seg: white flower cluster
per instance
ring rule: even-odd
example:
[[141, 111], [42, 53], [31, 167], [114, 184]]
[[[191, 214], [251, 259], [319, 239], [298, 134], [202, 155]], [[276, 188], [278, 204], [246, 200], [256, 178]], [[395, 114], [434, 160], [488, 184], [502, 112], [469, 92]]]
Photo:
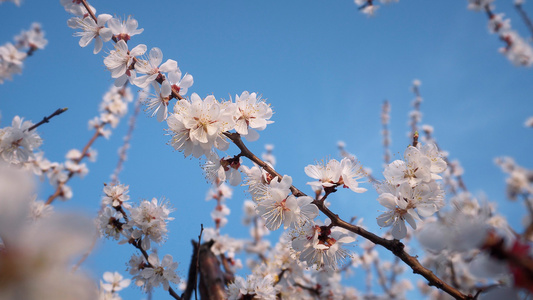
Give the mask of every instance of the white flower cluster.
[[113, 273], [109, 272], [104, 272], [103, 277], [104, 281], [100, 281], [100, 287], [99, 300], [119, 300], [123, 299], [117, 293], [130, 285], [131, 281], [130, 279], [123, 279], [123, 277], [120, 273], [116, 272]]
[[109, 138], [111, 134], [111, 130], [105, 128], [105, 125], [109, 124], [113, 129], [117, 126], [121, 118], [127, 114], [128, 110], [128, 103], [132, 102], [133, 96], [130, 89], [126, 87], [118, 88], [114, 86], [111, 86], [104, 96], [100, 105], [100, 116], [96, 117], [89, 121], [89, 129], [94, 129], [98, 131], [100, 135], [106, 138]]
[[91, 246], [94, 227], [89, 219], [77, 215], [58, 213], [44, 207], [41, 201], [35, 202], [33, 181], [31, 175], [27, 170], [16, 168], [4, 163], [0, 163], [0, 229], [0, 276], [1, 280], [0, 289], [1, 298], [6, 300], [25, 299], [41, 299], [45, 300], [58, 299], [97, 299], [97, 288], [88, 275], [78, 271], [73, 271], [71, 264], [72, 259], [81, 255]]
[[318, 189], [324, 189], [329, 192], [333, 189], [340, 186], [348, 188], [357, 193], [364, 193], [367, 189], [359, 187], [359, 183], [357, 180], [365, 176], [361, 165], [356, 161], [355, 157], [345, 157], [340, 162], [334, 159], [329, 160], [326, 164], [322, 163], [315, 165], [309, 165], [305, 168], [305, 172], [309, 177], [319, 180], [317, 181], [306, 183]]
[[184, 152], [185, 156], [193, 155], [195, 157], [210, 156], [214, 148], [223, 151], [228, 150], [229, 144], [224, 135], [225, 132], [235, 129], [236, 132], [252, 140], [257, 139], [258, 135], [256, 130], [263, 130], [271, 123], [272, 109], [254, 93], [244, 92], [236, 98], [236, 102], [228, 101], [220, 102], [211, 95], [203, 99], [194, 93], [189, 100], [179, 100], [174, 107], [174, 112], [167, 121], [172, 137], [171, 144], [177, 150]]
[[99, 214], [97, 222], [100, 229], [101, 234], [118, 240], [121, 235], [127, 239], [126, 241], [135, 240], [139, 242], [142, 249], [147, 250], [151, 249], [151, 241], [158, 243], [163, 242], [168, 231], [167, 226], [168, 221], [174, 220], [169, 215], [172, 210], [167, 207], [167, 203], [163, 201], [158, 201], [155, 197], [150, 201], [144, 200], [137, 206], [133, 206], [127, 202], [129, 199], [129, 187], [121, 184], [115, 185], [105, 185], [104, 190], [105, 195], [102, 199], [102, 204], [106, 206]]
[[315, 224], [309, 223], [299, 232], [293, 237], [292, 246], [295, 251], [297, 251], [300, 261], [306, 262], [308, 266], [314, 266], [318, 269], [324, 268], [328, 270], [336, 269], [339, 264], [349, 258], [350, 254], [347, 250], [343, 248], [343, 244], [351, 243], [355, 241], [355, 234], [347, 230], [337, 226], [333, 227], [329, 226], [331, 222], [328, 218], [324, 224], [318, 221]]
[[[102, 199], [102, 203], [105, 207], [99, 212], [96, 223], [101, 235], [117, 240], [124, 238], [118, 243], [130, 243], [139, 248], [144, 253], [152, 248], [151, 242], [162, 243], [166, 237], [168, 231], [167, 223], [175, 218], [168, 217], [172, 209], [168, 208], [167, 203], [154, 198], [150, 201], [144, 200], [137, 206], [132, 205], [128, 202], [129, 198], [129, 187], [121, 184], [105, 185], [104, 190], [105, 195]], [[155, 251], [146, 257], [134, 255], [130, 261], [130, 274], [134, 275], [133, 280], [137, 286], [142, 286], [145, 291], [149, 291], [153, 288], [162, 285], [165, 290], [169, 290], [169, 282], [179, 283], [179, 278], [175, 273], [178, 263], [174, 262], [171, 255], [165, 255], [161, 263]]]
[[512, 200], [516, 200], [517, 196], [528, 196], [531, 198], [533, 194], [533, 171], [525, 168], [519, 165], [510, 157], [503, 157], [495, 159], [495, 163], [501, 167], [502, 171], [508, 174], [510, 176], [506, 179], [507, 187], [507, 197]]
[[509, 59], [515, 66], [529, 66], [533, 65], [533, 47], [517, 32], [511, 28], [510, 21], [509, 19], [504, 19], [504, 13], [497, 14], [493, 13], [494, 7], [492, 3], [495, 0], [468, 0], [468, 9], [476, 11], [484, 11], [488, 13], [489, 19], [488, 25], [490, 33], [498, 34], [499, 38], [506, 44], [505, 47], [500, 48], [499, 51]]
[[377, 218], [378, 225], [385, 227], [392, 226], [392, 234], [395, 239], [403, 239], [407, 234], [407, 229], [405, 223], [406, 220], [412, 228], [416, 229], [416, 220], [420, 220], [420, 217], [429, 217], [441, 208], [444, 204], [444, 193], [435, 180], [442, 178], [437, 174], [443, 172], [446, 168], [446, 162], [441, 158], [437, 147], [433, 144], [427, 144], [419, 148], [409, 146], [404, 153], [404, 160], [398, 160], [394, 161], [386, 167], [383, 173], [386, 180], [376, 187], [379, 194], [378, 201], [389, 210]]
[[34, 125], [31, 121], [24, 121], [19, 116], [15, 116], [12, 121], [12, 126], [3, 128], [0, 129], [0, 158], [11, 164], [23, 164], [28, 162], [33, 156], [33, 151], [42, 144], [42, 140], [35, 130], [27, 130]]
[[277, 292], [274, 284], [274, 280], [272, 276], [268, 275], [264, 277], [256, 276], [252, 275], [248, 275], [246, 280], [239, 276], [236, 277], [234, 282], [228, 285], [228, 300], [252, 299], [275, 300]]
[[155, 252], [150, 254], [147, 259], [141, 256], [133, 255], [129, 262], [130, 274], [135, 276], [132, 279], [136, 285], [141, 287], [146, 291], [150, 291], [154, 288], [162, 285], [164, 290], [168, 291], [170, 287], [169, 281], [178, 285], [180, 279], [177, 275], [175, 271], [178, 266], [178, 263], [173, 261], [173, 259], [171, 255], [166, 254], [160, 262], [158, 255]]
[[38, 49], [43, 49], [47, 43], [47, 41], [44, 37], [44, 31], [42, 31], [40, 24], [34, 22], [28, 31], [22, 31], [19, 35], [15, 37], [15, 44], [9, 43], [0, 46], [0, 85], [7, 79], [12, 80], [12, 74], [20, 74], [22, 71], [23, 63], [25, 59]]

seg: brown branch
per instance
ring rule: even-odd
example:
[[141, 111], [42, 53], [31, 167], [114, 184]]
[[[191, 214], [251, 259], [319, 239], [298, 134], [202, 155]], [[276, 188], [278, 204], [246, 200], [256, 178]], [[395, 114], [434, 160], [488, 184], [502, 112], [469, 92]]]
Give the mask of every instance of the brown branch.
[[55, 116], [59, 115], [68, 110], [68, 108], [61, 108], [59, 109], [58, 109], [53, 113], [47, 117], [44, 117], [43, 120], [27, 129], [26, 130], [27, 132], [31, 131], [35, 129], [41, 125], [45, 123], [49, 123], [49, 120]]
[[141, 106], [140, 100], [139, 98], [135, 104], [134, 114], [129, 118], [129, 126], [128, 131], [124, 139], [124, 144], [120, 149], [119, 156], [119, 160], [112, 176], [111, 175], [112, 183], [117, 184], [118, 182], [118, 177], [123, 168], [123, 165], [126, 159], [127, 155], [127, 151], [129, 147], [133, 132], [135, 128], [136, 120], [139, 114]]
[[[196, 254], [196, 270], [200, 269], [199, 268], [199, 257], [200, 247], [196, 247], [198, 248]], [[197, 300], [197, 278], [198, 278], [197, 274], [195, 274], [194, 279], [195, 295], [195, 299]], [[203, 229], [203, 224], [201, 224], [201, 229], [200, 233], [198, 237], [198, 245], [201, 245], [201, 238], [204, 228]]]
[[533, 24], [532, 22], [522, 7], [522, 4], [518, 3], [514, 5], [516, 9], [529, 30], [532, 37], [533, 37]]
[[81, 1], [83, 5], [86, 9], [91, 17], [95, 22], [96, 24], [98, 21], [93, 11], [91, 10], [89, 5], [86, 0], [81, 0]]
[[[139, 250], [140, 250], [146, 261], [146, 264], [150, 267], [154, 269], [154, 267], [148, 260], [149, 255], [148, 254], [141, 246], [140, 243], [140, 239], [139, 239], [131, 242], [132, 245]], [[169, 285], [169, 289], [168, 291], [169, 293], [173, 298], [181, 300], [182, 299]]]
[[[473, 299], [472, 295], [465, 295], [439, 278], [430, 270], [426, 268], [418, 261], [417, 257], [409, 255], [404, 249], [404, 245], [398, 240], [389, 240], [378, 236], [373, 233], [366, 230], [361, 227], [351, 224], [343, 220], [336, 214], [331, 211], [320, 201], [314, 200], [312, 203], [316, 205], [322, 213], [328, 217], [333, 225], [343, 228], [363, 237], [370, 241], [383, 247], [390, 251], [409, 266], [415, 274], [419, 274], [427, 280], [429, 284], [442, 290], [456, 299]], [[279, 176], [281, 179], [281, 175], [254, 154], [246, 147], [238, 133], [225, 132], [224, 135], [228, 137], [241, 151], [240, 155], [246, 157], [264, 169], [273, 176]], [[306, 195], [294, 186], [290, 186], [291, 192], [297, 197]]]
[[[72, 178], [75, 173], [71, 171], [69, 171], [68, 175], [67, 180], [63, 182], [59, 182], [57, 187], [55, 191], [52, 195], [50, 195], [46, 203], [44, 204], [49, 205], [56, 199], [56, 198], [62, 195], [62, 187]], [[79, 158], [72, 160], [77, 164], [81, 162], [82, 159], [86, 156], [88, 151], [90, 147], [95, 141], [99, 136], [101, 136], [99, 129], [101, 127], [97, 127], [99, 128], [96, 128], [95, 133], [93, 136], [85, 146], [82, 151], [82, 153]]]

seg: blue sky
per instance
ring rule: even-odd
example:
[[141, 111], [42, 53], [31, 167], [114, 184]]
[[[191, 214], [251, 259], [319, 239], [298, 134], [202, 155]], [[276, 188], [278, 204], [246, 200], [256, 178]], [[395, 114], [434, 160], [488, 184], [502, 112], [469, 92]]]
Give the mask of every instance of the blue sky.
[[[161, 49], [165, 58], [177, 60], [181, 70], [194, 75], [195, 85], [188, 91], [226, 99], [245, 90], [262, 94], [274, 108], [274, 121], [249, 148], [261, 154], [265, 144], [274, 144], [278, 172], [292, 176], [296, 186], [309, 192], [304, 167], [324, 158], [338, 158], [337, 141], [344, 140], [349, 150], [380, 179], [382, 159], [380, 112], [384, 98], [391, 102], [392, 151], [399, 159], [407, 144], [407, 117], [413, 97], [410, 87], [413, 79], [421, 79], [423, 123], [432, 125], [441, 147], [450, 152], [451, 158], [460, 160], [464, 168], [466, 184], [473, 193], [484, 192], [508, 218], [515, 229], [519, 229], [524, 210], [522, 203], [511, 203], [505, 199], [505, 176], [493, 162], [494, 157], [509, 155], [524, 167], [533, 168], [531, 155], [533, 130], [523, 127], [524, 120], [533, 115], [533, 74], [531, 68], [516, 68], [496, 50], [504, 44], [488, 32], [486, 15], [466, 10], [467, 1], [406, 1], [382, 6], [375, 17], [370, 18], [360, 13], [350, 0], [322, 1], [315, 0], [275, 1], [170, 1], [98, 1], [89, 2], [101, 13], [135, 17], [145, 32], [132, 38], [130, 45], [143, 44]], [[37, 130], [45, 140], [42, 149], [51, 161], [63, 161], [67, 150], [83, 147], [92, 135], [87, 129], [87, 121], [97, 115], [100, 100], [113, 81], [103, 63], [104, 52], [92, 55], [92, 45], [82, 49], [66, 24], [69, 16], [57, 1], [25, 0], [20, 8], [8, 2], [0, 5], [0, 44], [9, 41], [34, 21], [42, 23], [49, 45], [26, 61], [22, 74], [0, 86], [1, 127], [9, 125], [13, 116], [18, 115], [36, 122], [59, 107], [68, 107], [69, 111]], [[171, 253], [180, 263], [180, 276], [186, 276], [191, 253], [190, 240], [197, 237], [201, 223], [211, 227], [210, 213], [215, 203], [204, 201], [208, 185], [196, 159], [187, 159], [167, 145], [166, 125], [141, 113], [121, 181], [130, 185], [132, 200], [165, 197], [176, 208], [168, 242], [160, 248], [160, 254]], [[102, 187], [115, 167], [118, 148], [127, 129], [125, 118], [109, 140], [99, 139], [94, 146], [99, 152], [98, 162], [88, 164], [91, 172], [82, 180], [76, 178], [70, 181], [75, 196], [70, 202], [54, 204], [57, 210], [82, 210], [91, 215], [98, 210]], [[375, 220], [380, 209], [373, 191], [361, 195], [342, 190], [329, 199], [342, 218], [364, 217], [366, 226], [379, 233]], [[126, 274], [124, 265], [133, 251], [132, 247], [103, 242], [85, 266], [96, 277], [106, 270], [117, 270]], [[243, 188], [237, 188], [227, 204], [233, 211], [223, 233], [245, 238], [248, 233], [241, 225], [242, 201], [248, 197]], [[511, 18], [513, 27], [526, 37], [528, 33], [509, 1], [497, 0], [495, 9]], [[137, 289], [123, 294], [125, 298], [141, 298]], [[51, 191], [44, 182], [39, 198], [46, 198]], [[523, 9], [533, 15], [533, 3], [527, 2]], [[112, 43], [106, 43], [103, 49], [112, 50]], [[237, 154], [233, 147], [227, 155]]]

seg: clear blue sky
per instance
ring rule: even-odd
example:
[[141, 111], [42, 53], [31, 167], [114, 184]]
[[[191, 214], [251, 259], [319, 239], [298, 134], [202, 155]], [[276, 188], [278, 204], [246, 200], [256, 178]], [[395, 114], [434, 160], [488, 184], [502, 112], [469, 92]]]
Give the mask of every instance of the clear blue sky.
[[[336, 142], [343, 139], [352, 153], [380, 179], [382, 159], [380, 112], [384, 98], [391, 102], [392, 153], [402, 153], [407, 144], [407, 117], [413, 95], [410, 90], [412, 79], [421, 79], [423, 123], [435, 126], [435, 137], [453, 159], [459, 159], [465, 169], [464, 179], [471, 192], [483, 192], [495, 202], [517, 230], [524, 212], [522, 203], [511, 203], [505, 199], [505, 176], [493, 162], [496, 156], [509, 155], [524, 167], [533, 168], [531, 156], [533, 129], [524, 128], [523, 123], [533, 112], [533, 74], [531, 68], [516, 68], [496, 50], [504, 44], [488, 32], [486, 15], [466, 10], [467, 1], [405, 1], [381, 7], [375, 17], [370, 18], [360, 13], [351, 0], [320, 1], [316, 0], [272, 1], [170, 1], [107, 1], [90, 1], [98, 12], [136, 18], [144, 32], [131, 40], [130, 45], [144, 44], [162, 49], [165, 58], [177, 60], [181, 70], [194, 75], [195, 85], [188, 91], [227, 99], [245, 90], [258, 92], [272, 104], [275, 121], [250, 148], [261, 154], [264, 144], [274, 144], [279, 173], [292, 175], [295, 186], [309, 192], [304, 167], [326, 157], [338, 157]], [[9, 125], [15, 114], [36, 122], [59, 107], [68, 107], [69, 111], [38, 130], [44, 140], [43, 150], [51, 161], [63, 161], [67, 150], [83, 147], [92, 135], [87, 129], [87, 121], [97, 115], [101, 98], [113, 81], [103, 63], [104, 52], [92, 55], [92, 45], [82, 49], [66, 24], [69, 16], [57, 1], [25, 0], [20, 8], [8, 2], [0, 5], [0, 43], [6, 42], [35, 21], [41, 23], [49, 43], [45, 50], [37, 52], [25, 62], [23, 73], [0, 86], [1, 127]], [[168, 242], [160, 248], [161, 256], [170, 252], [180, 263], [180, 276], [186, 276], [191, 252], [190, 240], [197, 237], [201, 223], [211, 227], [210, 213], [215, 204], [204, 200], [208, 186], [196, 159], [187, 159], [167, 145], [166, 125], [141, 114], [121, 180], [130, 185], [132, 200], [155, 197], [169, 199], [176, 208]], [[125, 118], [109, 140], [99, 139], [94, 146], [99, 152], [98, 162], [88, 164], [90, 172], [84, 180], [77, 178], [70, 181], [75, 196], [67, 203], [54, 203], [57, 210], [81, 210], [94, 215], [98, 209], [103, 181], [108, 181], [117, 161], [117, 150], [127, 129]], [[333, 209], [346, 219], [355, 215], [365, 218], [365, 225], [379, 233], [375, 220], [380, 208], [372, 191], [362, 195], [343, 190], [332, 197]], [[126, 275], [125, 266], [134, 248], [104, 241], [85, 266], [96, 278], [109, 269]], [[237, 188], [227, 204], [232, 210], [227, 227], [222, 232], [245, 238], [249, 232], [241, 228], [242, 202], [248, 197], [243, 188]], [[496, 10], [510, 16], [512, 26], [526, 37], [528, 33], [509, 1], [497, 0]], [[137, 289], [122, 294], [124, 298], [137, 299], [141, 297]], [[45, 182], [39, 197], [45, 199], [51, 191]], [[527, 2], [523, 7], [533, 15], [533, 2]], [[233, 147], [227, 155], [237, 154]], [[113, 49], [109, 42], [103, 49]]]

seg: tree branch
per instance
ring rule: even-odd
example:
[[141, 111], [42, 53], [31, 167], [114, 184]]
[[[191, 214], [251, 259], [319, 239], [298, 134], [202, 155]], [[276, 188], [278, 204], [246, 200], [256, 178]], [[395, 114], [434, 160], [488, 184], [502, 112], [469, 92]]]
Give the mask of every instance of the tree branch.
[[41, 125], [45, 123], [49, 123], [49, 120], [55, 116], [59, 115], [68, 110], [68, 108], [59, 108], [53, 113], [47, 117], [44, 117], [43, 120], [27, 129], [26, 131], [31, 131], [35, 129]]
[[[312, 203], [316, 205], [322, 213], [330, 219], [332, 224], [350, 231], [374, 243], [382, 246], [390, 251], [409, 266], [415, 274], [419, 274], [427, 280], [429, 284], [442, 290], [456, 299], [469, 300], [473, 299], [473, 295], [465, 295], [439, 278], [430, 270], [426, 268], [418, 261], [416, 257], [410, 255], [404, 251], [404, 245], [398, 240], [389, 240], [378, 236], [358, 226], [349, 223], [343, 220], [336, 214], [331, 211], [320, 201], [314, 200]], [[224, 132], [224, 135], [230, 139], [241, 151], [240, 155], [246, 157], [261, 167], [273, 176], [278, 176], [280, 179], [282, 176], [266, 163], [260, 159], [247, 148], [238, 133]], [[293, 194], [298, 197], [307, 195], [292, 185], [290, 189]]]

